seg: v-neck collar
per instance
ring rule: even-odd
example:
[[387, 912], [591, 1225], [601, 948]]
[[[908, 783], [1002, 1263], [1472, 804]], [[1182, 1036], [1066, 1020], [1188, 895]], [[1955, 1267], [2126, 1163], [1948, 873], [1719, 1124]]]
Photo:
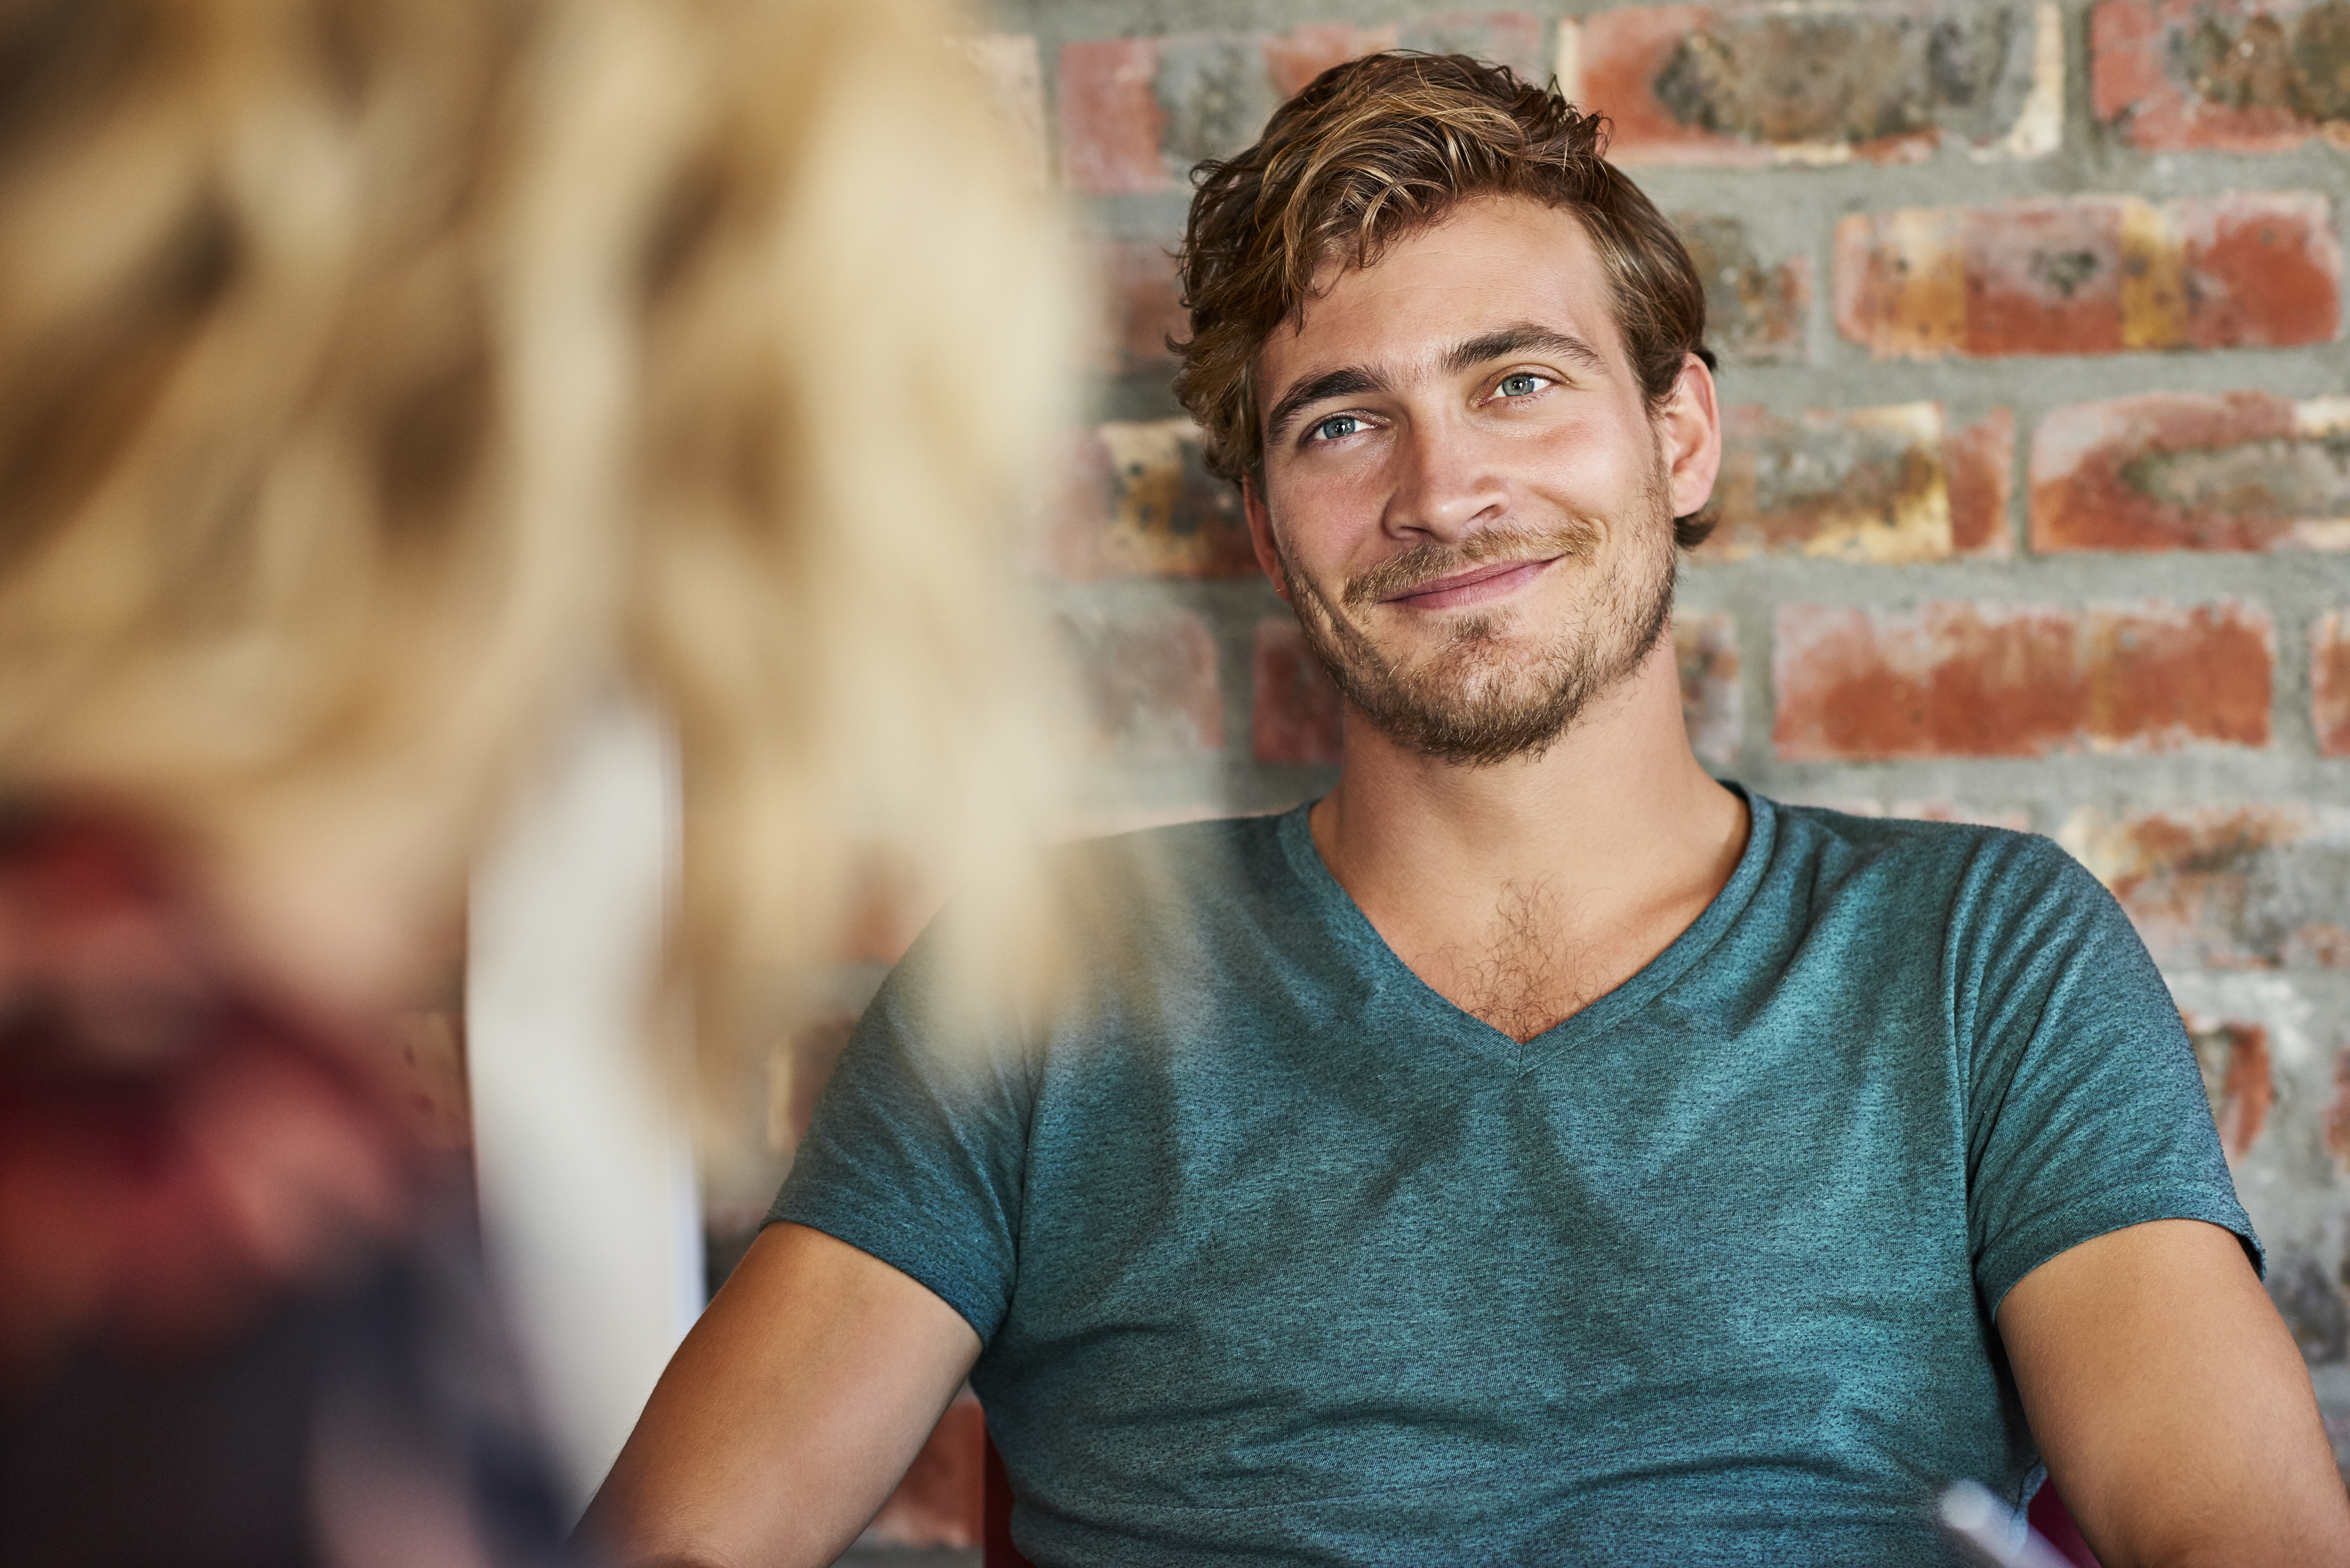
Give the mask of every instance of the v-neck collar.
[[1371, 983], [1366, 1021], [1438, 1029], [1511, 1074], [1523, 1073], [1586, 1034], [1614, 1027], [1623, 1017], [1652, 1001], [1719, 941], [1751, 901], [1768, 864], [1775, 836], [1775, 808], [1768, 799], [1728, 780], [1721, 783], [1746, 802], [1751, 815], [1748, 840], [1731, 876], [1695, 920], [1650, 961], [1619, 985], [1528, 1042], [1520, 1043], [1439, 994], [1399, 957], [1323, 862], [1307, 821], [1313, 801], [1298, 806], [1278, 818], [1278, 840], [1302, 890], [1323, 925], [1357, 961]]

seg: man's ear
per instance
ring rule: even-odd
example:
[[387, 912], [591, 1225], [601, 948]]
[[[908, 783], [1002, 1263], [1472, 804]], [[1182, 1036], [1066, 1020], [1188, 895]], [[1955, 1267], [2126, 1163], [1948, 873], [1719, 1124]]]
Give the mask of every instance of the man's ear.
[[1243, 479], [1241, 485], [1243, 508], [1254, 554], [1275, 592], [1286, 602], [1290, 595], [1281, 560], [1274, 544], [1269, 513], [1263, 500], [1260, 481], [1254, 475]]
[[1687, 354], [1675, 385], [1653, 420], [1669, 480], [1671, 516], [1682, 517], [1699, 512], [1710, 499], [1721, 461], [1721, 431], [1714, 379], [1703, 362], [1693, 354]]

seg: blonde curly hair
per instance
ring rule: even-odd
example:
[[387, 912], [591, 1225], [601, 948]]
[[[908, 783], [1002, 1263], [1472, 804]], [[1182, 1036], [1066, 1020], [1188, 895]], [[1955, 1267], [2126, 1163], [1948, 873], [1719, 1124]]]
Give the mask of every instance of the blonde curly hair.
[[403, 910], [456, 907], [466, 866], [519, 772], [598, 685], [628, 682], [675, 725], [685, 806], [679, 940], [705, 1033], [743, 1023], [764, 972], [819, 950], [843, 908], [847, 839], [869, 826], [923, 822], [952, 840], [1018, 789], [1020, 666], [1000, 594], [1040, 431], [1054, 422], [1070, 286], [1051, 225], [970, 67], [942, 44], [953, 19], [911, 0], [31, 0], [0, 13], [0, 788], [108, 794], [171, 824], [260, 878], [371, 893], [320, 919], [397, 925]]

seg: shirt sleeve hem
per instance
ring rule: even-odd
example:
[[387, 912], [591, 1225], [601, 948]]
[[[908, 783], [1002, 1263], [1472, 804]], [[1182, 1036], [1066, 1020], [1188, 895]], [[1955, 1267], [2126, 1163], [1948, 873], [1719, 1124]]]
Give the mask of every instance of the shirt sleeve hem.
[[2190, 1219], [2217, 1225], [2238, 1237], [2256, 1272], [2264, 1275], [2264, 1252], [2248, 1217], [2230, 1192], [2201, 1183], [2168, 1183], [2113, 1189], [2089, 1198], [2067, 1202], [2062, 1210], [2039, 1215], [1986, 1248], [1976, 1272], [1979, 1284], [1993, 1318], [2011, 1289], [2035, 1268], [2084, 1241], [2137, 1224], [2166, 1219]]
[[884, 1223], [829, 1210], [809, 1209], [778, 1202], [762, 1223], [792, 1222], [819, 1231], [868, 1254], [926, 1288], [962, 1316], [980, 1338], [983, 1349], [991, 1340], [1003, 1314], [989, 1294], [973, 1287], [966, 1274], [909, 1245], [902, 1231]]

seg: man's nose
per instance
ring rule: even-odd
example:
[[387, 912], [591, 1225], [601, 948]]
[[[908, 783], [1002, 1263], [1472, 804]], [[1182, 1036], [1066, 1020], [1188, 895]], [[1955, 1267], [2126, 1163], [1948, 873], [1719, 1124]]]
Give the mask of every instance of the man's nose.
[[1419, 535], [1450, 544], [1498, 519], [1506, 512], [1506, 483], [1474, 431], [1442, 418], [1413, 421], [1396, 454], [1399, 467], [1384, 521], [1387, 532], [1399, 538]]

